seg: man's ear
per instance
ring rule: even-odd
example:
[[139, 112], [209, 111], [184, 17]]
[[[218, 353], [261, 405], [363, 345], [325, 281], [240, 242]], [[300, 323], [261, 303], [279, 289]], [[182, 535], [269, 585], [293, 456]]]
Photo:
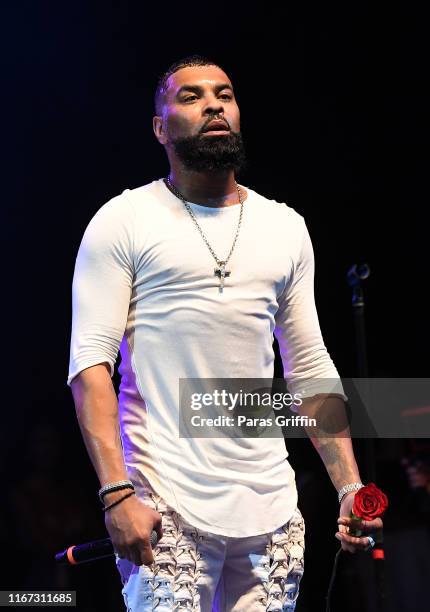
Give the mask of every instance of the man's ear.
[[167, 144], [168, 140], [164, 130], [163, 120], [161, 116], [154, 116], [153, 119], [153, 130], [156, 137], [160, 144], [164, 145]]

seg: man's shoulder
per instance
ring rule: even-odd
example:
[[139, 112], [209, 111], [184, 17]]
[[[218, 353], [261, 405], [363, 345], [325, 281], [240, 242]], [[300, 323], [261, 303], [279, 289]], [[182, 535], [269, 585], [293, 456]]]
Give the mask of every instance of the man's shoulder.
[[278, 201], [278, 200], [269, 198], [258, 192], [246, 186], [243, 186], [248, 192], [251, 201], [253, 201], [257, 207], [264, 212], [269, 211], [275, 215], [285, 219], [286, 218], [291, 222], [302, 224], [304, 220], [303, 216], [299, 213], [286, 201]]
[[160, 180], [155, 180], [150, 183], [134, 188], [126, 188], [120, 193], [113, 196], [109, 199], [97, 209], [92, 219], [94, 222], [103, 220], [116, 219], [119, 221], [124, 221], [133, 219], [137, 208], [143, 204], [157, 200], [160, 189]]
[[159, 178], [140, 186], [126, 189], [122, 192], [121, 196], [127, 198], [131, 204], [136, 205], [158, 201], [163, 197], [165, 189], [163, 179]]

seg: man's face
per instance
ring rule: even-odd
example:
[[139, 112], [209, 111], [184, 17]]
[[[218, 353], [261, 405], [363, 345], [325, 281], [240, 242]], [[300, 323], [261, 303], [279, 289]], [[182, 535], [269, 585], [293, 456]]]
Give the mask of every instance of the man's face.
[[240, 132], [240, 112], [234, 96], [233, 86], [227, 75], [218, 66], [198, 66], [182, 68], [168, 78], [162, 115], [154, 118], [154, 130], [160, 143], [179, 158], [186, 167], [196, 170], [233, 169], [239, 170], [244, 162], [243, 144]]

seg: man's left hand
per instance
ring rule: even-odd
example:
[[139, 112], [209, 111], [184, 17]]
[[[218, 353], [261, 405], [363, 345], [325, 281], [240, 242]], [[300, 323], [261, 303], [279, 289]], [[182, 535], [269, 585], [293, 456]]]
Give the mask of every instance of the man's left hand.
[[[366, 550], [369, 546], [369, 540], [366, 534], [370, 535], [377, 530], [382, 529], [383, 525], [381, 518], [377, 518], [371, 521], [367, 521], [360, 519], [352, 519], [351, 514], [355, 493], [349, 493], [344, 498], [341, 504], [338, 522], [339, 531], [334, 535], [341, 543], [342, 549], [354, 554], [357, 550]], [[361, 530], [364, 533], [359, 537], [353, 536], [349, 534], [349, 527]]]

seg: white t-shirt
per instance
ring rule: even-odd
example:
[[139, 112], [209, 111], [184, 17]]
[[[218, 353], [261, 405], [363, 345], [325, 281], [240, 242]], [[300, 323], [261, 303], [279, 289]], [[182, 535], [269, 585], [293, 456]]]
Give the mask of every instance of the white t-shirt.
[[[339, 375], [324, 345], [315, 307], [313, 288], [314, 262], [312, 246], [303, 217], [285, 204], [266, 199], [248, 187], [239, 237], [227, 268], [232, 274], [226, 278], [223, 292], [219, 292], [219, 280], [213, 275], [216, 264], [182, 201], [173, 195], [161, 179], [141, 187], [125, 191], [102, 206], [93, 217], [84, 234], [77, 257], [73, 282], [73, 318], [68, 385], [81, 370], [108, 361], [113, 375], [117, 354], [121, 350], [119, 410], [124, 459], [130, 475], [135, 471], [144, 474], [158, 494], [190, 523], [201, 529], [225, 536], [242, 537], [271, 532], [289, 520], [298, 502], [295, 481], [283, 438], [183, 438], [178, 431], [179, 378], [273, 378], [273, 333], [278, 339], [286, 378], [291, 394], [308, 378], [305, 396], [321, 391], [321, 379], [336, 379]], [[239, 218], [240, 205], [215, 208], [189, 203], [218, 258], [224, 259], [230, 250]]]

